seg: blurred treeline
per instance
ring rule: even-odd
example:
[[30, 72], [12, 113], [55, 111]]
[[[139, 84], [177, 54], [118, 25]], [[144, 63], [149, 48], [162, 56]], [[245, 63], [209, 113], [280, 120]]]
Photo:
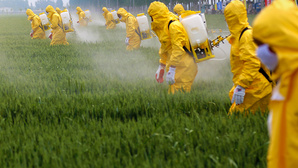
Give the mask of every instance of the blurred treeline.
[[[115, 8], [124, 7], [133, 9], [136, 7], [147, 7], [149, 6], [151, 2], [156, 1], [154, 0], [83, 0], [85, 1], [79, 0], [69, 0], [69, 4], [71, 7], [74, 6], [104, 6], [110, 8]], [[183, 3], [196, 5], [200, 2], [203, 3], [208, 1], [206, 0], [158, 0], [164, 3], [171, 8], [177, 3]]]

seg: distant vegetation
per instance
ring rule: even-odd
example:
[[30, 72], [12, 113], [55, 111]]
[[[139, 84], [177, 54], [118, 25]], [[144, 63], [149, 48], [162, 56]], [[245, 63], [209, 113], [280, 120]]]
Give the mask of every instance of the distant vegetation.
[[[28, 2], [28, 0], [1, 0], [0, 3], [0, 12], [14, 12], [24, 10], [29, 7]], [[10, 10], [8, 11], [3, 9], [9, 9], [7, 8], [12, 9], [12, 11]]]

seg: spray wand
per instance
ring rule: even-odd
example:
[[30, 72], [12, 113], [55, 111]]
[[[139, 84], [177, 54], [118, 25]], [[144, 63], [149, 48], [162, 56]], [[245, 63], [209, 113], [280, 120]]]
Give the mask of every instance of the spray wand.
[[227, 37], [231, 36], [229, 35], [224, 37], [220, 36], [219, 36], [211, 41], [211, 49], [215, 48], [213, 47], [218, 47], [221, 41], [224, 45], [224, 41]]
[[227, 56], [226, 52], [222, 49], [218, 47], [220, 43], [222, 42], [224, 45], [224, 40], [231, 35], [228, 35], [224, 37], [220, 36], [219, 36], [211, 41], [211, 48], [214, 49], [212, 48], [217, 47], [224, 53], [227, 57], [218, 59], [214, 58], [209, 60], [217, 61], [221, 61], [225, 60], [228, 56]]

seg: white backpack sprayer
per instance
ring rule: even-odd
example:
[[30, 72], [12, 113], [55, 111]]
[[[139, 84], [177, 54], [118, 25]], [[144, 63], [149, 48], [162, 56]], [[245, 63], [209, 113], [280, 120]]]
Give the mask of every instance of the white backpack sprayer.
[[73, 32], [74, 30], [72, 22], [72, 19], [68, 11], [64, 12], [62, 12], [61, 15], [63, 27], [64, 32]]
[[[201, 62], [215, 57], [212, 52], [213, 47], [218, 46], [220, 42], [222, 42], [226, 37], [219, 36], [215, 39], [213, 40], [209, 40], [208, 37], [206, 26], [207, 28], [207, 26], [204, 14], [200, 14], [200, 12], [189, 11], [185, 11], [180, 17], [180, 21], [184, 27], [188, 35], [189, 41], [190, 41], [191, 51], [189, 51], [185, 46], [184, 49], [185, 51], [194, 57], [196, 63]], [[171, 21], [169, 24], [170, 25]]]
[[39, 14], [39, 18], [41, 19], [41, 28], [44, 30], [42, 31], [46, 31], [50, 29], [50, 24], [46, 14], [44, 12]]
[[87, 23], [88, 22], [92, 22], [91, 15], [91, 13], [88, 9], [84, 11]]
[[115, 23], [118, 24], [120, 23], [120, 21], [117, 15], [117, 11], [113, 10], [112, 9], [111, 13], [113, 17]]
[[139, 25], [140, 32], [140, 36], [141, 40], [150, 39], [153, 37], [151, 36], [156, 37], [156, 36], [150, 29], [150, 28], [147, 16], [143, 13], [140, 14], [138, 14], [136, 18]]

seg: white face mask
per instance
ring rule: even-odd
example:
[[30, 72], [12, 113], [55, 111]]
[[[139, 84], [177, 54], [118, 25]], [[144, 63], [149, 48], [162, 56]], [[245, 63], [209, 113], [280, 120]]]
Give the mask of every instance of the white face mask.
[[268, 45], [266, 44], [262, 44], [264, 45], [259, 46], [256, 52], [258, 57], [259, 57], [262, 63], [267, 66], [268, 69], [272, 71], [275, 70], [276, 67], [278, 63], [278, 59], [276, 54], [271, 51], [270, 50]]

